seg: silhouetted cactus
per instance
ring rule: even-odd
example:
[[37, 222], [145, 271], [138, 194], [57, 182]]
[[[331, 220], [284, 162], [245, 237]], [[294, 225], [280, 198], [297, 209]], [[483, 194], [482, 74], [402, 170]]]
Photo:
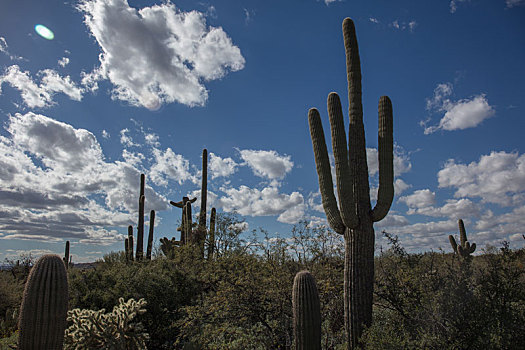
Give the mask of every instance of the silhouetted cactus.
[[149, 231], [147, 248], [146, 259], [151, 260], [152, 247], [153, 241], [154, 229], [155, 213], [154, 209], [150, 211], [150, 216]]
[[181, 242], [176, 240], [174, 237], [170, 239], [164, 237], [160, 239], [160, 248], [164, 255], [169, 258], [173, 258], [175, 254], [175, 248], [179, 246], [180, 246]]
[[67, 270], [69, 266], [70, 257], [69, 253], [70, 249], [70, 242], [68, 241], [66, 241], [65, 248], [65, 252], [63, 260], [66, 268]]
[[129, 238], [125, 238], [125, 259], [128, 260], [129, 260]]
[[457, 244], [455, 238], [451, 235], [449, 235], [449, 240], [452, 248], [455, 253], [464, 258], [470, 257], [471, 254], [475, 251], [476, 247], [475, 243], [470, 244], [467, 239], [466, 233], [463, 220], [459, 218], [458, 223], [460, 234], [460, 245]]
[[292, 295], [293, 317], [295, 345], [295, 350], [314, 350], [321, 349], [321, 319], [319, 295], [314, 277], [307, 271], [302, 271], [297, 273], [294, 279]]
[[197, 198], [196, 197], [190, 200], [188, 197], [183, 197], [182, 201], [177, 202], [171, 201], [170, 200], [170, 204], [176, 207], [183, 209], [182, 212], [181, 226], [176, 230], [181, 232], [181, 240], [180, 238], [181, 245], [183, 245], [187, 243], [186, 238], [186, 231], [187, 231], [184, 226], [186, 215], [186, 206], [189, 202], [190, 206], [189, 205], [191, 211], [191, 203], [195, 202]]
[[50, 350], [58, 349], [62, 350], [68, 306], [68, 286], [67, 273], [64, 262], [58, 255], [43, 255], [36, 263], [31, 270], [26, 284], [20, 313], [18, 350], [25, 350], [43, 349]]
[[216, 209], [212, 207], [210, 217], [210, 227], [208, 235], [208, 258], [209, 260], [213, 258], [214, 251], [215, 245], [215, 233], [216, 213]]
[[208, 159], [207, 149], [203, 149], [202, 154], [201, 189], [201, 200], [199, 218], [199, 223], [197, 229], [195, 238], [196, 242], [200, 248], [203, 256], [204, 254], [204, 247], [206, 236], [207, 231], [206, 226], [206, 215], [207, 193], [207, 157]]
[[128, 255], [127, 255], [129, 260], [132, 261], [134, 260], [133, 248], [134, 244], [133, 235], [133, 229], [132, 225], [129, 225], [128, 228]]
[[334, 193], [329, 159], [319, 112], [314, 108], [310, 109], [308, 114], [310, 129], [323, 205], [330, 226], [345, 238], [345, 270], [344, 286], [345, 304], [344, 308], [345, 330], [348, 338], [348, 348], [352, 349], [358, 347], [358, 341], [364, 328], [370, 326], [372, 319], [372, 307], [374, 272], [374, 243], [375, 239], [373, 223], [382, 220], [388, 213], [394, 196], [393, 179], [393, 121], [391, 100], [386, 96], [381, 96], [379, 103], [379, 124], [378, 137], [379, 167], [379, 188], [376, 206], [372, 210], [370, 201], [368, 173], [361, 93], [361, 74], [358, 47], [354, 24], [351, 19], [347, 18], [343, 21], [343, 29], [346, 57], [349, 101], [349, 112], [350, 120], [348, 140], [348, 149], [341, 105], [338, 95], [333, 92], [328, 95], [328, 111], [330, 120], [339, 204], [339, 209]]

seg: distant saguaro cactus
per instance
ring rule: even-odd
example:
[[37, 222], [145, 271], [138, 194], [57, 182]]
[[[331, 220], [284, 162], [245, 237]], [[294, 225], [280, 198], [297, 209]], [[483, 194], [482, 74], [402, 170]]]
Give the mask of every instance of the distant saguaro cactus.
[[199, 217], [199, 221], [196, 234], [196, 242], [200, 248], [203, 256], [204, 254], [204, 247], [206, 236], [207, 231], [206, 226], [206, 214], [207, 192], [207, 160], [208, 156], [207, 149], [203, 149], [202, 154], [202, 165], [201, 188], [201, 200]]
[[302, 271], [297, 273], [294, 279], [292, 295], [293, 317], [295, 345], [295, 350], [314, 350], [321, 349], [321, 319], [319, 295], [314, 277], [307, 271]]
[[208, 258], [210, 261], [213, 257], [215, 246], [215, 234], [216, 214], [216, 209], [212, 207], [210, 217], [210, 227], [208, 237], [209, 237], [208, 242]]
[[150, 217], [149, 231], [147, 249], [146, 255], [146, 259], [151, 260], [152, 248], [153, 243], [154, 227], [155, 215], [155, 211], [151, 209], [150, 213]]
[[69, 266], [70, 256], [69, 254], [70, 250], [70, 242], [68, 241], [66, 241], [65, 248], [65, 252], [63, 260], [66, 268], [67, 270]]
[[130, 261], [132, 261], [134, 260], [133, 255], [133, 246], [134, 242], [133, 235], [133, 229], [132, 225], [129, 225], [128, 228], [128, 247], [127, 256]]
[[139, 210], [138, 219], [137, 232], [136, 255], [136, 260], [142, 260], [144, 252], [143, 250], [144, 232], [144, 215], [145, 197], [144, 193], [145, 187], [145, 175], [141, 173], [140, 178], [140, 183], [139, 206]]
[[386, 96], [382, 96], [379, 101], [379, 124], [378, 137], [379, 167], [379, 187], [377, 203], [372, 210], [370, 201], [368, 171], [361, 94], [361, 74], [359, 53], [354, 24], [350, 17], [343, 20], [343, 29], [346, 57], [349, 103], [349, 120], [348, 150], [341, 103], [338, 95], [333, 92], [329, 94], [327, 103], [331, 129], [333, 154], [334, 154], [339, 207], [334, 193], [329, 159], [319, 112], [314, 107], [309, 110], [308, 116], [323, 206], [330, 226], [345, 238], [344, 288], [345, 302], [344, 309], [345, 329], [348, 340], [348, 348], [353, 349], [359, 346], [359, 340], [364, 328], [370, 326], [372, 321], [372, 309], [374, 270], [374, 245], [375, 237], [373, 223], [382, 220], [388, 213], [394, 196], [393, 147], [393, 117], [391, 100]]
[[460, 245], [457, 244], [455, 239], [453, 235], [449, 235], [449, 240], [452, 248], [454, 252], [463, 258], [469, 257], [475, 251], [476, 247], [475, 243], [470, 244], [467, 239], [466, 233], [463, 220], [459, 218], [458, 223], [460, 234]]
[[187, 243], [186, 238], [186, 234], [187, 230], [184, 226], [186, 215], [186, 210], [187, 206], [186, 206], [189, 202], [189, 207], [191, 211], [191, 203], [195, 202], [197, 198], [196, 197], [190, 200], [188, 197], [183, 197], [182, 201], [177, 202], [171, 201], [170, 200], [170, 204], [176, 207], [183, 209], [182, 212], [181, 226], [177, 229], [177, 231], [181, 230], [181, 235], [180, 244], [183, 245]]
[[58, 255], [44, 255], [34, 265], [29, 275], [24, 292], [19, 321], [19, 334], [18, 349], [23, 350], [45, 349], [50, 350], [58, 349], [62, 350], [68, 306], [68, 286], [67, 273], [64, 262]]

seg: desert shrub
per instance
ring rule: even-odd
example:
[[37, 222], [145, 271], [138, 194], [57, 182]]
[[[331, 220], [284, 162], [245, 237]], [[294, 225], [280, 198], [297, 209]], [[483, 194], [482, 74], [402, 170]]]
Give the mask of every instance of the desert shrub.
[[146, 312], [145, 305], [147, 304], [145, 300], [141, 299], [137, 301], [130, 299], [126, 302], [120, 297], [118, 305], [114, 307], [112, 312], [106, 314], [104, 309], [97, 311], [86, 309], [74, 309], [68, 312], [68, 322], [72, 323], [66, 330], [65, 334], [64, 349], [69, 350], [99, 349], [126, 350], [124, 349], [137, 350], [146, 349], [146, 341], [149, 335], [145, 332], [142, 323], [134, 321], [135, 316], [142, 314]]

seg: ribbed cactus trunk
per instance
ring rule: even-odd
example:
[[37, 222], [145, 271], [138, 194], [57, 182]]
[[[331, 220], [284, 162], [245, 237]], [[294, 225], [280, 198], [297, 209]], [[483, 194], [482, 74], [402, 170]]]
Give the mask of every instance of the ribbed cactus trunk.
[[187, 201], [183, 211], [184, 215], [183, 226], [183, 231], [185, 242], [190, 244], [194, 243], [194, 240], [192, 228], [193, 223], [192, 222], [192, 211], [191, 202]]
[[134, 260], [133, 255], [134, 244], [133, 233], [133, 229], [132, 225], [129, 225], [128, 228], [128, 258], [131, 262], [132, 261]]
[[295, 346], [295, 350], [321, 350], [321, 320], [319, 296], [316, 284], [315, 279], [308, 271], [300, 271], [294, 278], [292, 294], [293, 319]]
[[379, 183], [378, 200], [372, 211], [370, 200], [366, 148], [361, 97], [361, 80], [360, 61], [354, 25], [351, 19], [346, 18], [343, 23], [343, 29], [346, 57], [349, 101], [349, 132], [347, 144], [341, 104], [337, 93], [330, 93], [327, 101], [331, 130], [333, 154], [335, 159], [336, 181], [339, 207], [335, 197], [328, 154], [319, 112], [314, 108], [310, 109], [308, 116], [323, 206], [330, 226], [345, 238], [344, 293], [345, 297], [344, 316], [349, 350], [359, 347], [359, 339], [364, 328], [370, 326], [372, 319], [373, 284], [374, 278], [374, 245], [375, 239], [373, 223], [382, 220], [388, 213], [394, 196], [393, 181], [393, 137], [392, 106], [389, 98], [385, 96], [381, 97], [379, 103], [379, 120], [378, 141], [379, 163]]
[[468, 258], [475, 251], [476, 247], [475, 243], [470, 244], [468, 241], [464, 224], [463, 220], [459, 218], [458, 223], [460, 234], [460, 245], [457, 244], [455, 238], [451, 235], [449, 235], [449, 240], [452, 248], [455, 253], [464, 258]]
[[154, 230], [155, 212], [156, 211], [152, 210], [150, 212], [150, 216], [149, 231], [147, 248], [146, 259], [151, 260], [153, 240]]
[[142, 260], [144, 252], [143, 248], [144, 236], [144, 215], [145, 197], [144, 193], [145, 183], [145, 175], [141, 173], [140, 180], [139, 208], [137, 231], [136, 256], [136, 260]]
[[50, 350], [62, 350], [68, 306], [68, 286], [67, 273], [64, 262], [58, 255], [44, 255], [34, 265], [29, 275], [25, 288], [20, 312], [18, 349], [23, 350], [45, 349]]
[[69, 266], [70, 254], [69, 256], [70, 248], [70, 242], [68, 241], [66, 241], [65, 248], [65, 254], [63, 260], [66, 268], [67, 270]]
[[213, 258], [214, 251], [215, 245], [215, 233], [216, 213], [216, 209], [212, 207], [210, 217], [210, 227], [208, 237], [209, 237], [208, 244], [208, 260], [214, 259]]
[[126, 238], [125, 241], [125, 259], [128, 260], [129, 260], [129, 238]]
[[201, 188], [201, 200], [199, 218], [199, 222], [196, 236], [197, 243], [202, 253], [202, 256], [204, 256], [204, 247], [206, 236], [206, 216], [207, 194], [207, 160], [208, 156], [207, 149], [203, 149], [202, 156], [202, 165]]

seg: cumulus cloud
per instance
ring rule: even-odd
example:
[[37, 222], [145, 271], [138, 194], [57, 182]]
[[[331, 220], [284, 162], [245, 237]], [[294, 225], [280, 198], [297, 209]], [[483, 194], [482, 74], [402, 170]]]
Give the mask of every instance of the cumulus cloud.
[[8, 56], [12, 60], [20, 60], [24, 59], [22, 57], [18, 57], [11, 54], [8, 49], [8, 45], [6, 40], [5, 38], [0, 36], [0, 52]]
[[435, 193], [430, 191], [428, 188], [423, 190], [416, 190], [412, 195], [403, 196], [398, 199], [399, 202], [403, 202], [410, 208], [423, 208], [431, 206], [435, 203]]
[[154, 163], [150, 169], [150, 176], [153, 182], [158, 185], [166, 186], [169, 179], [176, 181], [181, 184], [185, 181], [189, 180], [195, 183], [199, 180], [193, 175], [191, 174], [190, 169], [189, 161], [179, 154], [176, 154], [171, 148], [167, 148], [165, 151], [155, 148], [153, 149]]
[[[459, 3], [471, 1], [469, 0], [452, 0], [449, 5], [450, 9], [450, 13], [455, 13], [457, 10], [457, 6]], [[512, 1], [514, 0], [509, 0]]]
[[217, 200], [217, 204], [226, 212], [236, 212], [244, 216], [278, 216], [277, 220], [286, 223], [295, 223], [304, 216], [304, 212], [306, 208], [302, 194], [298, 192], [293, 192], [289, 194], [280, 193], [278, 188], [272, 186], [266, 187], [261, 190], [243, 185], [238, 188], [220, 188], [226, 194]]
[[515, 7], [516, 6], [525, 5], [525, 0], [506, 0], [506, 6], [509, 8]]
[[438, 173], [438, 179], [439, 187], [443, 188], [448, 187], [456, 188], [455, 197], [468, 197], [473, 198], [477, 197], [481, 198], [483, 202], [499, 204], [503, 206], [511, 206], [525, 202], [525, 154], [520, 155], [516, 152], [509, 153], [502, 151], [500, 152], [492, 152], [488, 155], [481, 156], [479, 161], [468, 164], [457, 163], [454, 159], [449, 160]]
[[[403, 21], [401, 23], [399, 20], [395, 20], [389, 25], [392, 27], [399, 30], [404, 30], [409, 29], [412, 33], [413, 31], [417, 25], [417, 22], [414, 20], [409, 21], [408, 23]], [[372, 22], [377, 23], [377, 22], [372, 21]]]
[[231, 157], [226, 158], [222, 158], [218, 156], [211, 152], [210, 153], [210, 157], [208, 165], [212, 180], [219, 177], [228, 177], [234, 173], [235, 173], [236, 169], [238, 165]]
[[435, 110], [445, 113], [438, 125], [426, 127], [425, 122], [421, 123], [425, 127], [424, 134], [430, 134], [438, 130], [461, 130], [476, 127], [486, 119], [492, 117], [495, 113], [494, 107], [490, 106], [484, 94], [480, 94], [469, 99], [465, 99], [453, 101], [448, 98], [452, 93], [453, 87], [449, 82], [444, 84], [438, 84], [434, 91], [434, 96], [427, 100], [427, 110]]
[[283, 179], [285, 175], [290, 172], [294, 164], [291, 160], [291, 156], [281, 156], [276, 151], [254, 150], [239, 150], [241, 157], [252, 170], [256, 176], [267, 178], [271, 180]]
[[238, 47], [234, 45], [224, 30], [220, 27], [207, 26], [205, 14], [196, 11], [184, 12], [176, 8], [174, 4], [167, 2], [138, 10], [130, 6], [126, 0], [84, 0], [77, 7], [85, 15], [85, 23], [101, 49], [100, 66], [91, 74], [86, 75], [86, 82], [95, 87], [96, 80], [109, 79], [114, 86], [112, 94], [113, 98], [125, 101], [133, 105], [145, 107], [152, 110], [159, 109], [162, 103], [178, 102], [189, 106], [202, 105], [207, 101], [208, 93], [202, 82], [221, 78], [229, 72], [243, 69], [245, 61]]
[[38, 75], [42, 76], [40, 84], [36, 84], [28, 71], [21, 71], [19, 65], [12, 65], [6, 69], [4, 74], [0, 76], [0, 86], [5, 83], [20, 91], [22, 99], [27, 106], [31, 108], [40, 107], [38, 108], [48, 107], [54, 104], [53, 96], [59, 92], [65, 94], [70, 98], [76, 101], [81, 101], [84, 90], [71, 81], [70, 76], [61, 77], [56, 71], [49, 69], [39, 71]]
[[[0, 137], [0, 229], [3, 239], [44, 239], [50, 241], [69, 239], [83, 240], [91, 244], [107, 244], [120, 240], [120, 235], [113, 231], [105, 231], [103, 227], [116, 226], [126, 226], [133, 221], [129, 213], [137, 211], [140, 171], [131, 164], [119, 161], [113, 162], [105, 161], [101, 147], [92, 133], [38, 114], [29, 113], [10, 116], [5, 129], [10, 135]], [[146, 185], [147, 210], [167, 210], [167, 200]]]
[[379, 20], [373, 17], [371, 17], [370, 16], [369, 21], [376, 24], [379, 24]]
[[65, 57], [61, 58], [58, 62], [58, 64], [62, 67], [64, 67], [69, 64], [70, 60], [68, 57]]

